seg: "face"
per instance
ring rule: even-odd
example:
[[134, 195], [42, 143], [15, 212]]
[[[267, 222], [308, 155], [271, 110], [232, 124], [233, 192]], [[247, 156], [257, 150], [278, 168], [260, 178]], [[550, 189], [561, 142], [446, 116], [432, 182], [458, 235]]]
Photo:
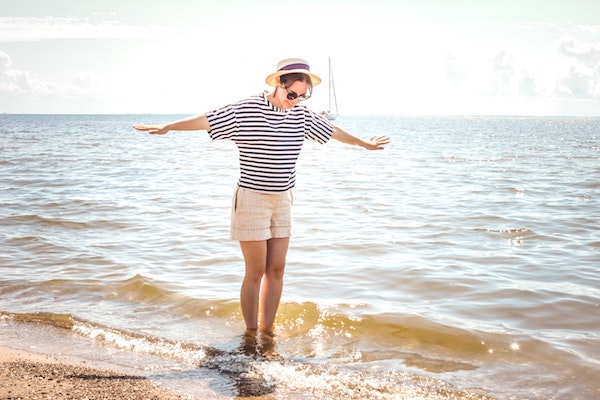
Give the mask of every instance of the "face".
[[[296, 81], [286, 89], [283, 85], [279, 84], [276, 91], [276, 95], [277, 101], [281, 104], [281, 108], [290, 109], [299, 103], [303, 98], [302, 96], [307, 94], [309, 87], [307, 82], [300, 81]], [[295, 94], [296, 98], [293, 100], [288, 99], [288, 95], [290, 94]], [[289, 96], [290, 98], [295, 96]]]

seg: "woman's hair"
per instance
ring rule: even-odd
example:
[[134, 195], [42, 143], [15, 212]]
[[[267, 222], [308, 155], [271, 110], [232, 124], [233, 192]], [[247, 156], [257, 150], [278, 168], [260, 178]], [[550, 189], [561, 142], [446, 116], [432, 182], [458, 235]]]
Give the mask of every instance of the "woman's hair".
[[302, 73], [288, 73], [290, 74], [280, 75], [280, 82], [284, 87], [289, 88], [295, 81], [307, 82], [310, 91], [312, 91], [313, 86], [311, 77], [309, 75]]

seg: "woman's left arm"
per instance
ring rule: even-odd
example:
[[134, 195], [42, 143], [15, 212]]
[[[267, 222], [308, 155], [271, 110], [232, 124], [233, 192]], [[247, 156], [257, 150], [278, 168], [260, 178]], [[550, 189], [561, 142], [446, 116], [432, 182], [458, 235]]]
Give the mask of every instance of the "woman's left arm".
[[368, 141], [364, 140], [353, 135], [338, 126], [334, 126], [332, 138], [342, 143], [352, 145], [360, 146], [368, 150], [383, 150], [385, 145], [391, 142], [391, 138], [387, 136], [379, 136], [373, 137]]

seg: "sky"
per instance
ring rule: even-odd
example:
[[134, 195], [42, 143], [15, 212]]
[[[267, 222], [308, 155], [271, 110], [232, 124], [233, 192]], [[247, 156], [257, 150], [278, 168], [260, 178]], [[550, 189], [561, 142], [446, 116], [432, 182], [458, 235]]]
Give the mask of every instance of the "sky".
[[328, 58], [331, 58], [340, 115], [396, 114], [401, 115], [485, 115], [600, 116], [600, 0], [307, 0], [303, 1], [241, 0], [0, 0], [0, 113], [130, 113], [187, 114], [202, 113], [269, 89], [264, 80], [282, 58], [300, 57], [309, 61], [313, 72], [325, 79], [306, 104], [317, 111], [327, 109]]

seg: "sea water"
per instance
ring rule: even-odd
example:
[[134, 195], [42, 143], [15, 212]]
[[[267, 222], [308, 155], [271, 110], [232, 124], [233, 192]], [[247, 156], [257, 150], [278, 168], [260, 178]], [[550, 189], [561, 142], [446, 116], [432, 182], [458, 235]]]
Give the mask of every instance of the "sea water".
[[383, 151], [370, 152], [333, 142], [323, 145], [306, 142], [298, 164], [298, 182], [294, 192], [294, 226], [286, 270], [285, 285], [274, 337], [259, 337], [249, 353], [239, 306], [239, 290], [244, 269], [238, 243], [228, 240], [230, 203], [238, 173], [237, 151], [231, 142], [211, 142], [206, 132], [172, 132], [162, 137], [133, 131], [133, 122], [166, 122], [181, 115], [0, 115], [0, 344], [52, 354], [71, 354], [98, 364], [107, 363], [143, 372], [160, 384], [197, 398], [255, 397], [273, 399], [591, 399], [600, 397], [600, 118], [343, 116], [335, 122], [358, 136], [390, 135], [393, 142]]

